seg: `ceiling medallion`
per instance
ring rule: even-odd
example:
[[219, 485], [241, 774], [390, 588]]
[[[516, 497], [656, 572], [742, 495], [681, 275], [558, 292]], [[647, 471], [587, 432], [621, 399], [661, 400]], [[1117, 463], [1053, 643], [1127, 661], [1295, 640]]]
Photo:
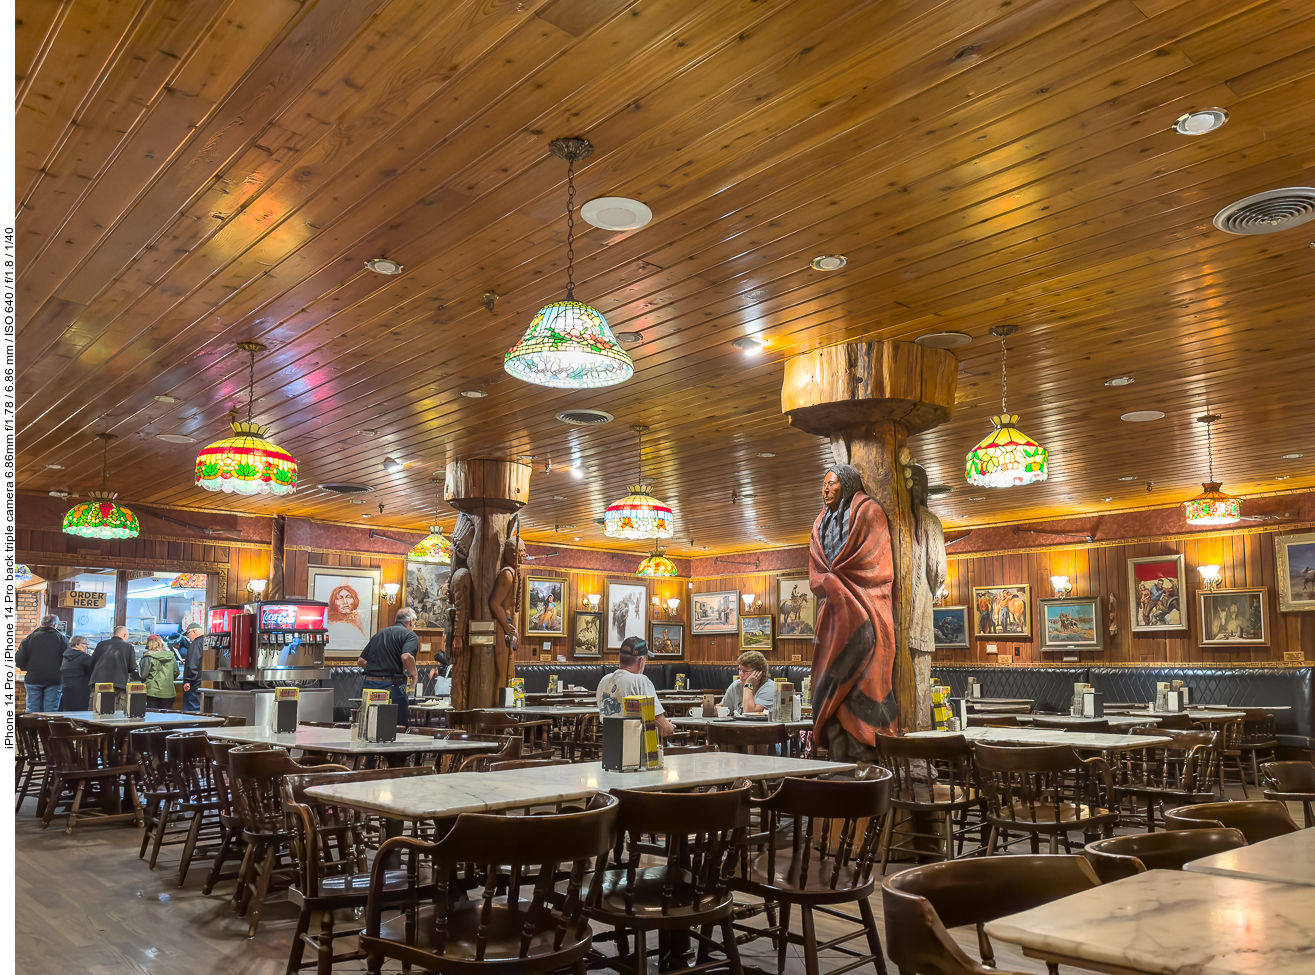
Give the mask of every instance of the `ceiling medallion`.
[[991, 329], [991, 334], [1000, 338], [1002, 349], [1002, 389], [1001, 414], [991, 418], [995, 429], [969, 452], [965, 461], [965, 478], [971, 485], [989, 487], [1004, 487], [1021, 486], [1046, 480], [1048, 475], [1048, 451], [1017, 428], [1018, 416], [1008, 413], [1006, 405], [1007, 382], [1005, 337], [1017, 331], [1017, 326], [998, 326]]
[[630, 428], [639, 435], [640, 473], [639, 483], [627, 487], [628, 495], [609, 505], [604, 514], [605, 535], [610, 538], [618, 538], [630, 540], [650, 538], [664, 539], [672, 537], [674, 530], [674, 515], [671, 508], [651, 495], [649, 486], [643, 483], [642, 460], [642, 434], [648, 430], [647, 426], [636, 425]]
[[238, 348], [249, 353], [250, 361], [247, 420], [231, 422], [233, 435], [210, 444], [198, 453], [195, 466], [196, 485], [206, 490], [247, 495], [269, 494], [282, 495], [296, 492], [298, 471], [296, 459], [268, 439], [268, 428], [251, 420], [254, 398], [254, 366], [256, 353], [267, 350], [264, 345], [254, 342], [238, 342]]
[[665, 554], [663, 550], [659, 547], [641, 562], [636, 571], [636, 576], [644, 578], [670, 578], [678, 576], [679, 572], [678, 568]]
[[557, 388], [579, 389], [611, 386], [628, 380], [634, 373], [633, 360], [621, 347], [602, 314], [587, 304], [575, 300], [573, 275], [574, 197], [573, 169], [575, 162], [592, 154], [593, 146], [584, 139], [558, 139], [551, 143], [551, 153], [568, 161], [567, 224], [567, 286], [565, 299], [547, 304], [537, 312], [523, 336], [505, 356], [504, 368], [512, 376], [528, 383]]
[[1206, 426], [1209, 473], [1209, 480], [1203, 483], [1203, 492], [1183, 504], [1186, 520], [1189, 525], [1205, 527], [1233, 524], [1240, 520], [1240, 498], [1223, 493], [1221, 483], [1214, 480], [1212, 450], [1211, 426], [1222, 417], [1208, 413], [1195, 419]]
[[102, 489], [90, 492], [90, 501], [76, 505], [65, 514], [62, 524], [63, 533], [79, 536], [105, 539], [132, 538], [140, 535], [140, 527], [137, 517], [130, 509], [115, 503], [116, 494], [106, 490], [107, 472], [107, 453], [109, 442], [118, 438], [108, 432], [95, 435], [103, 442]]

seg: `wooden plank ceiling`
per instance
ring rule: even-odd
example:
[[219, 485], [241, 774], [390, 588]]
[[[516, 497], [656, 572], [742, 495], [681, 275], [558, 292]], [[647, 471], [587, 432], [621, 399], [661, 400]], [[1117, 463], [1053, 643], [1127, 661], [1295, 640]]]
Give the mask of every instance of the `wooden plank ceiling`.
[[[534, 455], [529, 538], [602, 546], [601, 510], [637, 477], [632, 423], [645, 423], [644, 474], [679, 516], [673, 552], [732, 551], [803, 542], [816, 513], [827, 444], [787, 427], [778, 401], [784, 358], [828, 343], [967, 331], [954, 420], [912, 441], [913, 452], [951, 492], [938, 506], [949, 524], [968, 525], [1169, 503], [1195, 494], [1207, 468], [1199, 413], [1216, 410], [1215, 473], [1237, 494], [1315, 488], [1311, 227], [1250, 238], [1217, 232], [1210, 220], [1221, 207], [1255, 191], [1309, 184], [1315, 159], [1315, 6], [1275, 0], [725, 0], [120, 0], [18, 0], [19, 490], [86, 492], [100, 485], [99, 430], [121, 436], [111, 451], [111, 487], [138, 504], [231, 509], [417, 529], [432, 520], [434, 472], [456, 457]], [[565, 164], [547, 152], [551, 138], [579, 135], [597, 148], [578, 171], [579, 199], [627, 195], [653, 208], [654, 222], [635, 232], [588, 231], [577, 244], [577, 294], [604, 312], [615, 330], [641, 332], [632, 381], [600, 391], [552, 391], [511, 380], [500, 363], [537, 308], [565, 290]], [[191, 484], [195, 447], [224, 435], [229, 408], [246, 411], [247, 358], [233, 344], [251, 338], [271, 348], [255, 367], [255, 414], [299, 460], [303, 487], [293, 497], [252, 499], [205, 493]], [[1009, 407], [1051, 452], [1051, 479], [1040, 487], [982, 492], [964, 486], [961, 461], [1000, 406], [998, 323], [1020, 325], [1009, 351]], [[1170, 127], [1185, 110], [1222, 106], [1232, 119], [1217, 133], [1185, 138]], [[558, 422], [558, 411], [585, 406], [613, 412], [615, 422], [587, 430]], [[332, 479], [371, 483], [364, 508], [314, 487]], [[382, 254], [406, 265], [399, 277], [374, 275], [362, 262]], [[730, 343], [748, 333], [767, 339], [765, 353], [748, 359]], [[849, 265], [829, 274], [808, 266], [818, 254], [845, 254]], [[1155, 423], [1120, 423], [1124, 411], [1164, 411]], [[197, 446], [161, 443], [160, 433], [194, 436]], [[407, 466], [385, 474], [385, 455]]]

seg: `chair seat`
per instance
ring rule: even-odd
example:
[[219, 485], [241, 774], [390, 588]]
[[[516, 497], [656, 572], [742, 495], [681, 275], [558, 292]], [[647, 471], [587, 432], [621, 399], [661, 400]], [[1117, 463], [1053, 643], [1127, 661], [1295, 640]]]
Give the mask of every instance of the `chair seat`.
[[799, 851], [777, 850], [773, 872], [769, 873], [769, 858], [765, 852], [751, 859], [747, 876], [733, 878], [731, 882], [733, 889], [763, 897], [768, 900], [812, 904], [843, 903], [869, 896], [875, 888], [875, 878], [870, 876], [865, 883], [858, 884], [856, 874], [851, 866], [843, 866], [836, 870], [834, 860], [825, 861], [824, 871], [819, 871], [816, 852], [810, 857], [808, 877], [804, 879], [802, 857]]
[[[938, 808], [943, 809], [959, 809], [979, 805], [980, 797], [978, 790], [959, 787], [953, 789], [947, 784], [933, 784], [929, 800], [921, 800], [915, 801], [892, 796], [891, 801], [892, 808], [911, 809], [922, 811], [934, 811]], [[952, 794], [958, 798], [952, 799]]]
[[[1053, 803], [1035, 803], [1030, 807], [1025, 803], [1016, 803], [1002, 811], [1002, 815], [989, 817], [992, 822], [997, 822], [1002, 826], [1031, 830], [1053, 830], [1059, 827], [1074, 828], [1079, 825], [1098, 824], [1104, 821], [1117, 822], [1118, 813], [1104, 808], [1094, 808], [1084, 805], [1079, 806], [1072, 803], [1062, 802], [1057, 805]], [[1012, 814], [1006, 816], [1004, 812]]]
[[[605, 871], [602, 878], [603, 889], [599, 906], [587, 908], [586, 912], [591, 919], [614, 924], [645, 929], [673, 927], [689, 927], [695, 924], [713, 923], [729, 915], [734, 902], [728, 893], [723, 898], [712, 895], [698, 896], [688, 875], [684, 873], [674, 886], [669, 896], [664, 893], [667, 871], [665, 865], [636, 870], [634, 884], [626, 884], [627, 873], [623, 868]], [[585, 896], [586, 904], [590, 904], [594, 885], [598, 878], [592, 878]]]
[[[359, 899], [360, 904], [365, 904], [370, 889], [371, 877], [369, 872], [360, 873], [340, 874], [322, 877], [320, 881], [320, 893], [312, 898], [302, 892], [298, 883], [289, 888], [289, 897], [292, 902], [299, 905], [306, 902], [324, 899]], [[402, 869], [384, 871], [383, 891], [406, 891], [408, 887], [407, 871]]]

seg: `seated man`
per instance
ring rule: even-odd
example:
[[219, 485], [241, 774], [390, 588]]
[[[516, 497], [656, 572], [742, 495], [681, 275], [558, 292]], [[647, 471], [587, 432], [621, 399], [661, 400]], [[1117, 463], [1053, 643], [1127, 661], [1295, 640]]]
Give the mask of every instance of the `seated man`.
[[643, 674], [645, 663], [651, 653], [645, 641], [639, 637], [629, 637], [621, 645], [618, 663], [619, 669], [603, 677], [596, 693], [601, 717], [621, 716], [623, 709], [623, 699], [628, 696], [648, 696], [654, 698], [657, 725], [660, 736], [665, 737], [674, 732], [675, 728], [666, 717], [652, 681]]
[[760, 651], [747, 651], [738, 657], [739, 676], [728, 688], [721, 704], [732, 713], [761, 713], [769, 709], [775, 700], [775, 691], [765, 656]]

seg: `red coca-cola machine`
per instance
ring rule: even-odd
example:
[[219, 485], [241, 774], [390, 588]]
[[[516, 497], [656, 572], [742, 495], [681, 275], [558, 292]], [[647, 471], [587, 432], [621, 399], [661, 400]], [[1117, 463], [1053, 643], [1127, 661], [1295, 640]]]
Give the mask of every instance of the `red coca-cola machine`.
[[208, 639], [216, 651], [214, 671], [202, 673], [203, 678], [227, 683], [304, 681], [328, 678], [331, 672], [323, 666], [327, 640], [327, 604], [307, 599], [284, 598], [241, 605], [217, 605], [208, 609]]

